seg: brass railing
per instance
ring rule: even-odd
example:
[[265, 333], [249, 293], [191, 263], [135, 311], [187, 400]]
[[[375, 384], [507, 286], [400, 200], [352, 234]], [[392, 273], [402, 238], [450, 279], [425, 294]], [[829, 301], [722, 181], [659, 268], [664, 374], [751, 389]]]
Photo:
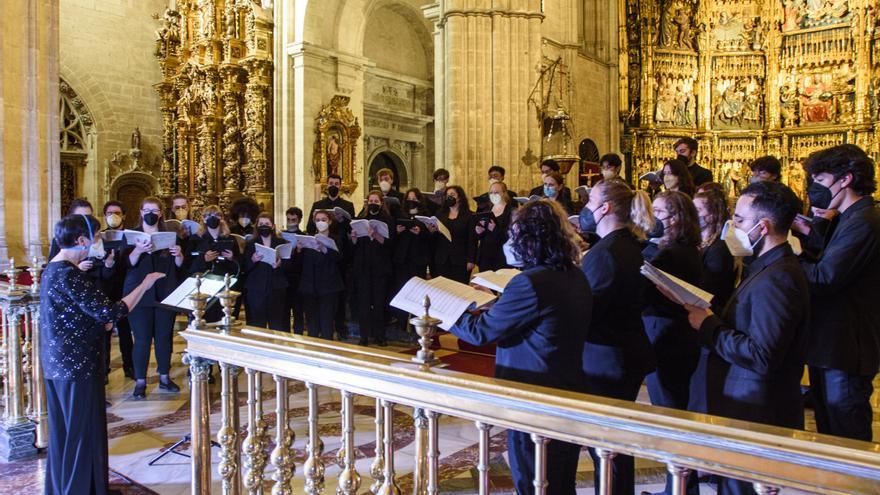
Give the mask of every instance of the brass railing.
[[42, 269], [40, 259], [36, 258], [28, 270], [34, 283], [25, 287], [16, 282], [22, 270], [15, 267], [14, 260], [10, 260], [4, 273], [7, 281], [0, 283], [0, 324], [2, 328], [2, 343], [0, 347], [0, 375], [3, 384], [2, 397], [3, 412], [0, 418], [0, 458], [7, 460], [19, 459], [35, 455], [38, 449], [48, 446], [48, 430], [46, 400], [40, 356], [39, 275]]
[[[341, 429], [342, 439], [337, 495], [355, 495], [362, 483], [355, 466], [353, 398], [357, 395], [375, 399], [375, 459], [370, 470], [373, 494], [394, 495], [401, 493], [396, 480], [392, 417], [396, 406], [414, 409], [415, 447], [413, 494], [437, 495], [439, 488], [439, 418], [441, 414], [474, 422], [479, 445], [479, 494], [489, 493], [489, 430], [496, 426], [530, 433], [536, 447], [536, 494], [546, 493], [546, 444], [551, 438], [597, 448], [601, 461], [599, 493], [611, 493], [611, 459], [620, 453], [661, 462], [673, 476], [673, 493], [684, 494], [687, 475], [695, 470], [751, 481], [759, 494], [774, 494], [783, 486], [819, 493], [850, 494], [880, 494], [880, 445], [615, 400], [483, 377], [431, 366], [432, 356], [421, 356], [417, 364], [410, 355], [240, 326], [229, 319], [223, 324], [208, 326], [200, 319], [206, 297], [197, 297], [194, 323], [182, 334], [187, 342], [186, 360], [191, 370], [192, 494], [208, 494], [211, 490], [211, 440], [208, 371], [210, 364], [221, 364], [221, 428], [216, 434], [220, 447], [218, 471], [223, 494], [262, 494], [267, 462], [274, 467], [272, 494], [290, 494], [295, 469], [291, 446], [295, 438], [288, 415], [290, 382], [303, 382], [308, 392], [308, 426], [307, 459], [302, 467], [306, 493], [321, 494], [324, 486], [323, 444], [318, 434], [318, 387], [336, 390], [342, 395]], [[267, 425], [260, 387], [263, 374], [272, 376], [276, 387], [275, 428]], [[241, 370], [247, 378], [247, 431], [242, 438], [236, 396]], [[222, 296], [228, 318], [235, 295], [228, 290]], [[274, 446], [267, 460], [266, 454], [274, 428]]]

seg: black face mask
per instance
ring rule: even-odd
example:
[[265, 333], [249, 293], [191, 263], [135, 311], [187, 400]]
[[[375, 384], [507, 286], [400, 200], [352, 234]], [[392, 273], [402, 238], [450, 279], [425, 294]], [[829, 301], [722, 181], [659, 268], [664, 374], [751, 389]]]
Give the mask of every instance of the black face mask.
[[214, 229], [218, 228], [220, 224], [220, 218], [216, 216], [210, 216], [205, 218], [205, 225], [209, 228]]
[[327, 191], [329, 197], [334, 197], [338, 196], [339, 192], [339, 188], [334, 185], [330, 185], [332, 186], [328, 186]]
[[258, 233], [263, 237], [267, 237], [271, 235], [273, 230], [271, 226], [263, 225], [262, 225], [257, 228]]
[[420, 208], [419, 207], [420, 205], [418, 201], [410, 200], [406, 200], [405, 202], [405, 206], [407, 210]]
[[159, 218], [158, 214], [150, 212], [143, 215], [143, 220], [145, 224], [149, 226], [153, 226], [157, 224], [159, 219]]
[[651, 231], [647, 233], [647, 237], [650, 239], [658, 238], [662, 238], [665, 232], [665, 228], [663, 222], [659, 219], [655, 218], [655, 223], [654, 227]]
[[681, 161], [687, 165], [689, 162], [688, 158], [685, 155], [679, 154], [676, 157], [676, 159]]
[[810, 202], [810, 206], [822, 209], [828, 209], [836, 194], [832, 194], [831, 189], [815, 181], [808, 187], [807, 194]]
[[457, 199], [451, 196], [447, 196], [444, 200], [444, 202], [445, 206], [450, 207], [456, 205], [457, 201]]
[[582, 232], [587, 233], [595, 233], [597, 229], [598, 222], [596, 221], [594, 212], [588, 207], [584, 207], [579, 216], [579, 225]]
[[369, 204], [368, 207], [368, 211], [370, 215], [375, 215], [379, 213], [381, 206], [377, 204]]

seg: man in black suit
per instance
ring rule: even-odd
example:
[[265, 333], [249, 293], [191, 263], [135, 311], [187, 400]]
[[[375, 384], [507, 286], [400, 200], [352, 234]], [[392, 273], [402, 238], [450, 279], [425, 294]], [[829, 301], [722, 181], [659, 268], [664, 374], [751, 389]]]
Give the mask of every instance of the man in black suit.
[[[741, 283], [720, 315], [713, 314], [711, 310], [685, 305], [691, 326], [696, 329], [699, 342], [708, 352], [703, 352], [692, 379], [689, 410], [783, 427], [803, 429], [804, 417], [800, 383], [804, 365], [809, 326], [809, 286], [797, 259], [786, 240], [799, 203], [795, 194], [784, 185], [773, 182], [759, 182], [746, 187], [738, 201], [732, 223], [737, 230], [737, 247], [753, 251], [755, 257], [748, 267], [748, 275]], [[718, 493], [733, 494], [754, 494], [751, 483], [732, 479], [721, 479]]]
[[[313, 218], [315, 210], [332, 210], [337, 207], [347, 212], [352, 219], [355, 215], [355, 210], [352, 202], [348, 201], [340, 196], [341, 192], [342, 178], [336, 174], [330, 174], [328, 177], [326, 192], [328, 196], [313, 203], [309, 215], [307, 223], [307, 231], [309, 235], [314, 235], [317, 230]], [[337, 223], [346, 224], [345, 218], [340, 215], [336, 215], [336, 219]]]
[[816, 152], [807, 159], [806, 168], [813, 180], [808, 192], [813, 209], [837, 211], [836, 225], [818, 260], [800, 260], [811, 289], [813, 318], [807, 355], [811, 389], [814, 398], [818, 432], [867, 441], [872, 441], [872, 409], [869, 400], [873, 391], [872, 381], [880, 368], [880, 307], [875, 300], [880, 290], [880, 214], [874, 206], [872, 196], [876, 188], [873, 161], [857, 146], [846, 144]]
[[[498, 165], [492, 165], [488, 171], [488, 175], [487, 192], [473, 198], [475, 199], [476, 205], [476, 211], [480, 212], [489, 210], [493, 206], [489, 198], [488, 189], [495, 183], [505, 181], [506, 170], [502, 167]], [[507, 190], [508, 202], [511, 205], [514, 201], [514, 196]]]
[[387, 168], [383, 168], [376, 172], [376, 177], [379, 188], [383, 195], [383, 199], [388, 207], [393, 219], [402, 218], [402, 209], [404, 198], [403, 194], [397, 190], [397, 186], [394, 185], [395, 176], [393, 171]]
[[706, 169], [695, 163], [698, 149], [698, 143], [695, 139], [688, 137], [683, 137], [676, 141], [673, 147], [675, 153], [686, 161], [690, 173], [696, 188], [705, 183], [713, 182], [712, 174], [710, 170]]

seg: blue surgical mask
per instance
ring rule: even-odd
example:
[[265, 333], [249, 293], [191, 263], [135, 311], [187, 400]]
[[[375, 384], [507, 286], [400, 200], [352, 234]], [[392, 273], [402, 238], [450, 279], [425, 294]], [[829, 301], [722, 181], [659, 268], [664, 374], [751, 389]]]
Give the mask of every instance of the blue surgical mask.
[[550, 198], [552, 198], [556, 196], [557, 192], [556, 187], [552, 186], [547, 186], [545, 185], [543, 190], [544, 192], [544, 196]]

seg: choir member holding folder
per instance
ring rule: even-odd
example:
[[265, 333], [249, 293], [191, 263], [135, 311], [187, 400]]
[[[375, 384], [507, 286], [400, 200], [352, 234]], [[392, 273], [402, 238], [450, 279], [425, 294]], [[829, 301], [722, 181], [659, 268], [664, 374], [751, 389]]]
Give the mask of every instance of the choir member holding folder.
[[388, 292], [392, 274], [392, 266], [391, 262], [392, 244], [390, 233], [394, 231], [394, 222], [384, 201], [382, 192], [373, 190], [368, 195], [366, 205], [359, 215], [358, 219], [367, 221], [366, 231], [355, 230], [354, 222], [352, 222], [351, 240], [353, 244], [353, 273], [357, 304], [356, 302], [360, 331], [360, 345], [368, 345], [371, 338], [379, 345], [386, 345], [384, 324]]
[[427, 229], [432, 233], [434, 253], [434, 264], [436, 272], [431, 275], [442, 276], [466, 284], [469, 280], [469, 275], [474, 266], [477, 242], [470, 205], [464, 190], [458, 186], [449, 186], [446, 190], [446, 196], [443, 206], [437, 215], [437, 219], [443, 224], [450, 234], [450, 240], [441, 234], [439, 229], [433, 225], [426, 224]]
[[[686, 311], [679, 305], [671, 301], [651, 286], [646, 293], [646, 304], [643, 314], [645, 329], [653, 347], [657, 361], [656, 371], [649, 374], [646, 381], [652, 404], [669, 408], [685, 409], [687, 405], [690, 379], [697, 363], [699, 352], [696, 336], [688, 324]], [[679, 191], [665, 191], [656, 196], [653, 203], [653, 213], [663, 233], [655, 250], [652, 242], [645, 250], [645, 260], [656, 268], [694, 285], [701, 283], [702, 265], [699, 249], [701, 238], [696, 209], [688, 196]]]
[[491, 206], [486, 212], [478, 213], [475, 223], [475, 232], [479, 241], [476, 258], [476, 263], [481, 271], [493, 271], [507, 267], [502, 247], [508, 238], [508, 231], [512, 216], [518, 205], [517, 203], [511, 201], [506, 184], [502, 182], [495, 182], [489, 186], [488, 200]]
[[734, 290], [737, 277], [737, 271], [735, 260], [721, 235], [724, 226], [730, 217], [725, 196], [720, 192], [712, 190], [696, 193], [693, 201], [699, 216], [702, 242], [700, 247], [703, 270], [703, 274], [700, 287], [714, 295], [712, 302], [713, 310], [719, 312], [723, 309]]
[[289, 261], [282, 259], [285, 253], [289, 259], [291, 246], [281, 249], [288, 242], [278, 236], [270, 215], [266, 213], [262, 213], [257, 216], [256, 235], [247, 245], [243, 257], [246, 276], [246, 320], [248, 325], [269, 328], [273, 330], [290, 332], [290, 311], [287, 299], [288, 278], [282, 265], [289, 267]]
[[[189, 253], [191, 257], [189, 275], [209, 273], [222, 277], [228, 274], [233, 277], [238, 278], [242, 261], [241, 252], [236, 241], [230, 234], [230, 229], [223, 219], [223, 215], [219, 207], [215, 205], [209, 205], [202, 210], [202, 219], [199, 229], [195, 235], [190, 238]], [[223, 317], [222, 308], [219, 303], [215, 302], [208, 307], [204, 317], [207, 322], [217, 322]], [[236, 290], [242, 286], [237, 282], [232, 288]]]
[[[641, 319], [646, 281], [639, 271], [642, 264], [641, 243], [645, 237], [645, 231], [653, 227], [654, 220], [650, 213], [651, 200], [644, 191], [634, 191], [624, 182], [618, 179], [607, 179], [595, 184], [580, 217], [582, 226], [599, 238], [583, 258], [582, 268], [590, 284], [593, 296], [593, 313], [583, 353], [583, 367], [586, 377], [586, 393], [635, 402], [644, 377], [653, 369], [654, 356]], [[617, 495], [632, 495], [634, 491], [634, 464], [632, 456], [618, 455], [612, 461], [613, 493]], [[596, 486], [599, 486], [599, 459], [593, 448], [589, 450], [595, 466], [594, 475]]]
[[327, 196], [313, 203], [307, 224], [307, 232], [312, 235], [317, 231], [313, 218], [316, 211], [321, 210], [333, 210], [339, 207], [338, 213], [335, 213], [335, 224], [347, 223], [355, 214], [353, 203], [341, 197], [342, 177], [336, 174], [328, 175], [326, 192]]
[[[392, 293], [398, 292], [410, 278], [415, 276], [425, 278], [431, 253], [431, 234], [423, 224], [415, 219], [416, 216], [423, 216], [427, 214], [425, 201], [420, 189], [409, 189], [405, 194], [403, 217], [396, 220], [396, 234], [392, 257], [394, 273], [392, 288]], [[406, 313], [398, 313], [398, 319], [401, 327], [404, 332], [407, 326], [408, 317]]]
[[349, 251], [347, 239], [340, 230], [334, 228], [334, 215], [328, 210], [316, 210], [310, 222], [315, 225], [316, 235], [331, 239], [336, 250], [321, 242], [311, 243], [309, 248], [302, 243], [298, 244], [296, 256], [300, 258], [301, 268], [298, 290], [298, 296], [303, 302], [309, 336], [332, 340], [337, 309], [340, 299], [339, 294], [346, 288], [342, 277], [343, 259]]
[[[555, 202], [540, 200], [526, 204], [518, 213], [510, 229], [510, 238], [505, 248], [509, 264], [522, 266], [523, 272], [512, 279], [496, 302], [485, 312], [465, 313], [449, 331], [474, 346], [497, 342], [495, 376], [507, 380], [574, 391], [584, 391], [584, 376], [581, 368], [583, 348], [591, 317], [592, 298], [588, 281], [576, 264], [580, 253], [574, 241], [575, 234], [561, 207]], [[551, 439], [547, 445], [546, 475], [550, 493], [574, 493], [576, 473], [580, 446]], [[512, 473], [517, 492], [521, 494], [534, 494], [535, 464], [534, 444], [528, 433], [508, 430], [508, 451]]]
[[[177, 393], [181, 389], [169, 377], [171, 362], [173, 331], [175, 313], [158, 304], [178, 286], [178, 273], [184, 262], [184, 252], [180, 245], [175, 244], [165, 249], [157, 250], [148, 238], [137, 241], [124, 258], [126, 264], [126, 273], [123, 285], [123, 293], [128, 294], [144, 281], [148, 274], [156, 272], [165, 274], [165, 277], [157, 281], [144, 295], [140, 304], [131, 311], [128, 316], [134, 338], [133, 360], [136, 382], [133, 393], [134, 399], [142, 399], [146, 397], [146, 378], [150, 349], [155, 341], [154, 351], [159, 377], [159, 389]], [[140, 210], [140, 225], [134, 230], [150, 235], [166, 231], [162, 218], [162, 201], [152, 196], [142, 200]], [[177, 241], [176, 234], [172, 234]]]

